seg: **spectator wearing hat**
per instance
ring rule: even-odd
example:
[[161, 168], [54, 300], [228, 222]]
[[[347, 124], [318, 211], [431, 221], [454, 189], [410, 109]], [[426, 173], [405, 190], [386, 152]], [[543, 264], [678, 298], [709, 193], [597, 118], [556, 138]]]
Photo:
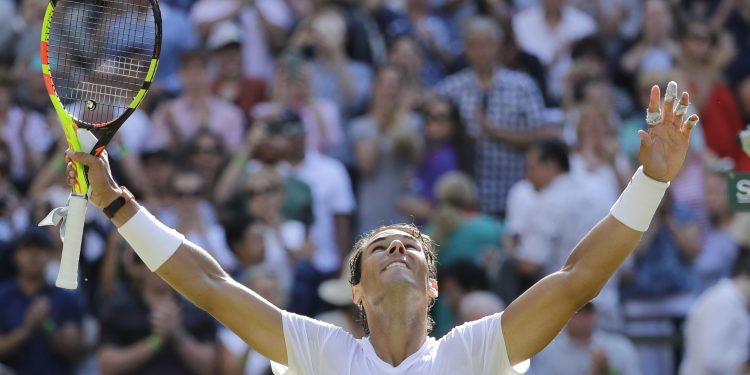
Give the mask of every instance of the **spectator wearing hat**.
[[259, 103], [265, 100], [267, 86], [265, 80], [259, 78], [247, 76], [242, 69], [243, 60], [242, 49], [242, 38], [240, 28], [234, 23], [227, 21], [215, 26], [209, 35], [206, 44], [211, 51], [211, 59], [216, 76], [213, 85], [213, 92], [220, 98], [234, 104], [241, 109], [248, 123], [252, 121], [251, 117], [252, 109]]
[[13, 256], [18, 273], [15, 279], [0, 284], [0, 361], [14, 370], [18, 375], [47, 374], [73, 374], [76, 364], [82, 353], [83, 346], [81, 330], [83, 311], [81, 296], [77, 292], [56, 288], [45, 280], [45, 270], [52, 252], [52, 240], [44, 229], [29, 228], [16, 242]]
[[618, 334], [608, 333], [597, 329], [597, 310], [594, 303], [589, 302], [572, 317], [564, 331], [557, 336], [548, 347], [532, 358], [530, 375], [545, 375], [549, 374], [564, 375], [604, 375], [608, 374], [631, 375], [641, 375], [638, 354], [634, 345], [625, 337]]

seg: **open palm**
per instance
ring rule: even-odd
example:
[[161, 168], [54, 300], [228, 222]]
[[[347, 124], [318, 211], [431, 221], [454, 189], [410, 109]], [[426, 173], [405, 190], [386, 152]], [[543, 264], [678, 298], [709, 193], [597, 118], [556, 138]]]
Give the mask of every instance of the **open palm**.
[[[690, 133], [698, 121], [698, 115], [692, 115], [687, 121], [683, 122], [683, 115], [676, 115], [673, 110], [677, 100], [665, 100], [663, 108], [660, 108], [660, 90], [658, 86], [654, 85], [651, 90], [648, 112], [661, 112], [661, 122], [649, 127], [648, 131], [640, 130], [639, 134], [641, 141], [638, 157], [643, 166], [645, 174], [653, 179], [664, 182], [673, 180], [680, 170], [684, 162], [689, 147]], [[683, 92], [679, 101], [684, 106], [689, 105], [689, 96], [687, 92]], [[676, 96], [676, 85], [673, 90], [672, 97]]]

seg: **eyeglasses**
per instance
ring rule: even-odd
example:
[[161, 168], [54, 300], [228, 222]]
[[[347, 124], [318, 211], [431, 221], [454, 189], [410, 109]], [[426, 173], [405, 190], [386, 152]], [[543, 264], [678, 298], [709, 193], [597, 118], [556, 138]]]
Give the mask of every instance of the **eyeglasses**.
[[276, 193], [280, 191], [280, 187], [275, 185], [274, 185], [264, 187], [252, 189], [247, 189], [246, 192], [247, 197], [250, 199], [270, 194]]

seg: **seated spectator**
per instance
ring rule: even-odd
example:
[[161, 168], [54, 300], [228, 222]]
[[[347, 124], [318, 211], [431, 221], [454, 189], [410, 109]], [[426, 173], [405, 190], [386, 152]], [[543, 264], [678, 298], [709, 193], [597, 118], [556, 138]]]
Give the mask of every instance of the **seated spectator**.
[[641, 374], [638, 354], [634, 345], [625, 337], [618, 334], [608, 333], [597, 329], [597, 309], [594, 304], [590, 302], [580, 309], [570, 320], [564, 331], [559, 334], [551, 343], [531, 360], [530, 375], [545, 375], [549, 374], [562, 375], [606, 374], [637, 375]]
[[[255, 351], [241, 338], [225, 327], [220, 327], [218, 333], [218, 338], [220, 342], [219, 354], [220, 373], [224, 375], [271, 375], [270, 360]], [[283, 308], [286, 304], [286, 297], [279, 279], [279, 272], [264, 266], [256, 266], [247, 269], [237, 280], [279, 308]]]
[[747, 307], [750, 303], [750, 249], [742, 248], [734, 265], [732, 279], [723, 279], [703, 293], [691, 308], [686, 321], [684, 334], [685, 340], [685, 354], [680, 369], [681, 375], [728, 374], [746, 374], [750, 371], [750, 314]]
[[306, 244], [307, 238], [306, 228], [303, 223], [282, 217], [283, 187], [283, 179], [278, 173], [271, 169], [261, 169], [250, 176], [245, 187], [247, 214], [255, 221], [262, 226], [264, 249], [262, 264], [266, 267], [277, 271], [281, 290], [284, 295], [288, 294], [292, 286], [295, 264], [299, 260], [308, 261], [312, 255], [313, 248], [311, 244]]
[[731, 270], [739, 251], [737, 240], [732, 236], [730, 229], [735, 221], [735, 214], [730, 210], [727, 194], [727, 183], [725, 173], [708, 170], [705, 175], [706, 206], [710, 222], [710, 226], [701, 250], [694, 263], [694, 267], [700, 283], [699, 290], [702, 292], [723, 279], [731, 277]]
[[399, 202], [399, 208], [419, 222], [423, 222], [427, 220], [431, 207], [435, 202], [435, 186], [440, 177], [451, 171], [460, 171], [470, 176], [473, 172], [474, 153], [472, 141], [465, 132], [458, 110], [451, 102], [444, 98], [432, 97], [425, 104], [423, 108], [424, 124], [424, 149], [420, 158], [421, 160], [410, 183], [410, 190], [408, 195], [403, 197]]
[[226, 271], [234, 269], [236, 261], [226, 242], [225, 233], [218, 220], [218, 216], [214, 207], [210, 202], [202, 197], [206, 182], [198, 171], [184, 166], [173, 174], [170, 189], [172, 203], [170, 207], [155, 211], [155, 215], [168, 225], [179, 230], [190, 240], [209, 250], [211, 254]]
[[634, 261], [630, 268], [624, 267], [621, 282], [621, 291], [624, 299], [643, 299], [654, 300], [675, 294], [695, 292], [698, 286], [697, 276], [693, 268], [693, 263], [700, 250], [701, 245], [699, 228], [690, 210], [674, 202], [668, 193], [663, 200], [653, 219], [649, 228], [644, 234], [633, 253]]
[[526, 9], [513, 16], [513, 27], [517, 41], [520, 47], [539, 58], [547, 72], [548, 92], [553, 100], [558, 101], [562, 97], [563, 82], [570, 65], [570, 48], [575, 41], [596, 32], [597, 28], [596, 22], [588, 15], [567, 4], [567, 0], [543, 0], [537, 5]]
[[180, 69], [180, 76], [182, 81], [183, 89], [181, 96], [173, 100], [164, 103], [153, 113], [153, 126], [150, 147], [158, 149], [165, 148], [176, 151], [181, 143], [185, 141], [197, 133], [199, 129], [206, 128], [220, 135], [225, 147], [232, 151], [239, 149], [243, 139], [244, 129], [244, 116], [239, 108], [233, 104], [217, 97], [212, 93], [210, 76], [208, 72], [208, 59], [200, 52], [194, 51], [184, 55]]
[[347, 119], [364, 111], [371, 90], [372, 78], [372, 71], [368, 65], [349, 59], [345, 47], [346, 24], [342, 15], [334, 8], [326, 8], [318, 12], [307, 22], [302, 22], [289, 41], [289, 47], [304, 52], [309, 51], [311, 59], [311, 90], [314, 97], [330, 100], [338, 105], [342, 112], [343, 118]]
[[363, 234], [381, 225], [408, 221], [407, 216], [398, 209], [398, 198], [408, 191], [407, 180], [409, 171], [414, 165], [422, 147], [419, 135], [419, 118], [409, 103], [405, 101], [401, 91], [402, 85], [401, 72], [393, 66], [385, 66], [378, 72], [374, 88], [372, 104], [367, 115], [354, 119], [350, 125], [350, 129], [355, 155], [355, 160], [360, 179], [358, 186], [358, 233]]
[[205, 44], [211, 51], [213, 67], [215, 71], [215, 79], [213, 85], [214, 93], [220, 98], [236, 105], [245, 116], [245, 121], [249, 123], [252, 121], [251, 115], [252, 109], [266, 98], [266, 81], [262, 79], [246, 76], [243, 71], [242, 39], [241, 30], [235, 23], [229, 21], [215, 25]]
[[432, 337], [440, 337], [447, 333], [457, 325], [456, 315], [458, 311], [460, 303], [464, 296], [472, 292], [479, 291], [487, 291], [489, 284], [485, 270], [475, 263], [470, 261], [458, 261], [449, 266], [439, 270], [438, 278], [440, 281], [440, 293], [433, 308], [435, 322]]
[[227, 157], [222, 138], [217, 134], [206, 129], [201, 129], [181, 147], [179, 159], [185, 162], [198, 173], [200, 173], [205, 183], [201, 192], [201, 197], [209, 201], [213, 198], [215, 191], [215, 187], [222, 169], [226, 162]]
[[438, 261], [441, 267], [449, 267], [453, 264], [460, 261], [468, 261], [478, 264], [482, 264], [488, 259], [494, 259], [500, 256], [501, 241], [503, 234], [503, 224], [496, 218], [476, 212], [476, 186], [470, 177], [460, 172], [449, 172], [439, 179], [435, 188], [436, 204], [430, 215], [429, 226], [427, 231], [439, 246]]
[[337, 278], [324, 281], [318, 288], [318, 293], [321, 299], [336, 308], [318, 315], [315, 318], [324, 322], [338, 326], [348, 332], [354, 337], [358, 339], [363, 338], [365, 334], [364, 329], [361, 322], [363, 318], [360, 306], [355, 305], [352, 298], [352, 290], [350, 282], [350, 271], [348, 261], [345, 261], [342, 270], [341, 276]]
[[121, 295], [119, 299], [104, 308], [100, 316], [101, 343], [96, 355], [101, 373], [131, 373], [145, 375], [167, 375], [206, 374], [214, 372], [217, 357], [215, 340], [216, 326], [213, 318], [190, 303], [180, 298], [171, 287], [156, 274], [151, 272], [132, 251], [128, 251], [124, 261], [131, 268], [132, 282], [132, 292]]
[[493, 293], [485, 291], [475, 291], [467, 294], [460, 300], [457, 318], [457, 324], [461, 324], [472, 321], [477, 320], [490, 315], [500, 313], [505, 309], [505, 305], [502, 300]]
[[45, 271], [53, 251], [51, 239], [45, 230], [31, 227], [20, 236], [15, 243], [13, 257], [18, 275], [12, 280], [0, 284], [0, 362], [9, 367], [19, 375], [44, 374], [72, 375], [83, 352], [83, 342], [81, 328], [83, 314], [82, 299], [78, 292], [61, 289], [49, 284], [45, 278]]

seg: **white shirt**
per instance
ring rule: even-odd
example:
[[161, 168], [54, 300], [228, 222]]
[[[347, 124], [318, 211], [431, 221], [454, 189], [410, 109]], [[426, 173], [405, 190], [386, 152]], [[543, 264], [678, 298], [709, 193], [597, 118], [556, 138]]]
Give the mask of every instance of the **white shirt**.
[[[551, 29], [545, 19], [542, 6], [534, 6], [519, 13], [512, 19], [516, 40], [522, 49], [538, 57], [544, 65], [550, 65], [561, 46], [565, 46], [569, 52], [571, 43], [596, 32], [596, 22], [587, 14], [569, 6], [565, 6], [562, 11], [562, 19], [555, 29]], [[571, 65], [570, 56], [564, 56], [553, 65], [547, 68], [549, 91], [557, 97], [561, 96], [565, 76]]]
[[55, 135], [43, 116], [33, 111], [25, 112], [17, 107], [11, 107], [9, 110], [5, 119], [0, 119], [0, 134], [5, 142], [10, 152], [11, 158], [11, 173], [14, 178], [24, 178], [29, 176], [32, 171], [25, 164], [25, 159], [22, 155], [33, 154], [42, 154], [49, 151], [55, 141]]
[[314, 152], [307, 152], [305, 158], [299, 166], [290, 168], [287, 173], [300, 179], [310, 187], [313, 198], [313, 206], [314, 220], [311, 230], [311, 237], [315, 246], [315, 251], [313, 255], [313, 264], [318, 271], [325, 272], [338, 270], [341, 262], [341, 253], [336, 240], [334, 216], [338, 214], [351, 214], [355, 207], [355, 202], [350, 179], [343, 164], [336, 159]]
[[428, 336], [419, 349], [395, 367], [381, 360], [377, 355], [368, 337], [361, 339], [355, 339], [341, 328], [292, 313], [283, 312], [283, 325], [288, 361], [288, 367], [272, 362], [272, 369], [276, 375], [299, 375], [314, 374], [337, 375], [349, 374], [356, 375], [438, 375], [447, 374], [497, 375], [514, 374], [510, 366], [501, 327], [501, 312], [455, 328], [442, 338], [437, 340]]
[[708, 290], [698, 298], [688, 315], [685, 327], [685, 357], [680, 369], [680, 375], [725, 375], [738, 374], [738, 370], [742, 364], [746, 362], [750, 356], [750, 315], [748, 311], [747, 302], [734, 285], [730, 279], [724, 279]]

